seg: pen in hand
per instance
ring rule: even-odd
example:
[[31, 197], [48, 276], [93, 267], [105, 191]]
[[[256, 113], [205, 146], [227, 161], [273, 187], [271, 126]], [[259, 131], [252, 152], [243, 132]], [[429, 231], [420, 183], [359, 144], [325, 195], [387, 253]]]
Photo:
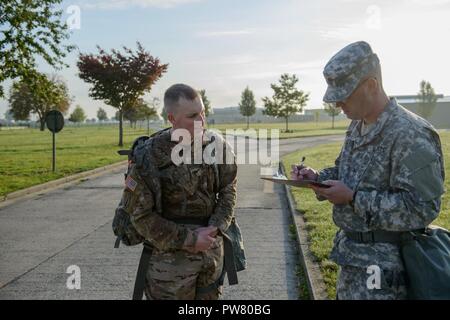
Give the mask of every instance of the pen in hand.
[[301, 161], [299, 165], [295, 165], [294, 163], [293, 168], [293, 175], [294, 173], [296, 177], [299, 178], [301, 177], [300, 170], [306, 167], [304, 165], [305, 157], [302, 157]]
[[305, 157], [303, 156], [300, 163], [297, 167], [298, 170], [300, 170], [304, 168], [305, 167], [304, 165]]

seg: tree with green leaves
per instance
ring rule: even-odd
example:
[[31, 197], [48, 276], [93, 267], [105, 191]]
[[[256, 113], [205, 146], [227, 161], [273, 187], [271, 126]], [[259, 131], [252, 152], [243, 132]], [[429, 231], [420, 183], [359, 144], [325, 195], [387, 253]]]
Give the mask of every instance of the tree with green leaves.
[[309, 94], [297, 89], [296, 85], [299, 80], [296, 75], [282, 74], [279, 80], [279, 84], [270, 84], [274, 92], [272, 99], [265, 97], [262, 99], [264, 106], [263, 114], [273, 116], [279, 118], [285, 118], [286, 128], [285, 132], [289, 132], [288, 125], [288, 120], [291, 115], [301, 112], [309, 99]]
[[199, 91], [199, 92], [201, 96], [205, 110], [205, 116], [207, 117], [212, 113], [211, 104], [211, 103], [206, 95], [206, 90], [204, 89], [200, 90]]
[[128, 108], [123, 109], [122, 114], [123, 120], [128, 120], [130, 123], [130, 127], [132, 128], [137, 126], [135, 125], [138, 120], [138, 111], [136, 108], [132, 107]]
[[123, 115], [124, 119], [130, 121], [130, 126], [136, 128], [136, 122], [140, 120], [146, 120], [149, 127], [149, 122], [153, 117], [157, 116], [157, 111], [141, 98], [139, 98], [134, 105], [130, 108], [125, 108]]
[[74, 110], [71, 114], [69, 118], [69, 121], [77, 123], [81, 122], [80, 123], [85, 121], [87, 117], [84, 111], [81, 107], [82, 106], [77, 105]]
[[13, 83], [9, 95], [9, 108], [15, 120], [27, 120], [31, 113], [35, 114], [39, 117], [41, 131], [45, 131], [45, 115], [51, 110], [56, 110], [60, 111], [64, 114], [68, 111], [71, 101], [66, 84], [60, 79], [54, 75], [50, 79], [47, 75], [41, 74], [36, 74], [37, 76], [32, 82], [23, 80]]
[[332, 116], [332, 129], [334, 129], [334, 123], [335, 117], [341, 113], [341, 109], [337, 107], [336, 106], [334, 103], [325, 103], [323, 104], [324, 108], [324, 110], [331, 118]]
[[239, 104], [240, 112], [243, 116], [247, 117], [247, 129], [249, 129], [249, 117], [255, 114], [256, 110], [256, 103], [253, 92], [250, 90], [248, 86], [247, 86], [245, 90], [242, 92], [241, 97], [241, 101]]
[[107, 114], [105, 110], [103, 108], [99, 108], [97, 112], [97, 117], [99, 121], [104, 121], [108, 120]]
[[142, 105], [138, 108], [139, 112], [143, 119], [147, 120], [147, 134], [150, 135], [150, 120], [153, 119], [158, 118], [158, 115], [157, 108], [159, 104], [159, 99], [155, 97], [150, 104], [148, 104], [143, 101]]
[[420, 84], [420, 90], [418, 94], [419, 104], [418, 110], [418, 114], [425, 119], [429, 119], [433, 112], [437, 102], [438, 97], [435, 93], [434, 89], [428, 81], [422, 80]]
[[[22, 82], [33, 81], [40, 76], [36, 69], [36, 58], [39, 57], [46, 61], [49, 65], [57, 69], [67, 65], [63, 63], [63, 58], [75, 47], [70, 45], [65, 45], [64, 41], [69, 38], [68, 26], [61, 20], [62, 11], [56, 8], [63, 0], [2, 0], [0, 3], [0, 40], [0, 84], [6, 79], [14, 79], [19, 78]], [[3, 87], [0, 85], [0, 97], [4, 96]]]
[[154, 57], [142, 47], [138, 41], [135, 53], [131, 49], [124, 47], [124, 54], [114, 49], [109, 53], [98, 47], [99, 53], [95, 55], [93, 54], [80, 54], [77, 64], [79, 71], [79, 77], [92, 86], [89, 91], [89, 95], [96, 100], [103, 100], [106, 104], [118, 109], [119, 113], [119, 146], [123, 146], [123, 111], [131, 109], [135, 105], [137, 100], [150, 90], [153, 85], [167, 70], [169, 64], [161, 64], [159, 59]]

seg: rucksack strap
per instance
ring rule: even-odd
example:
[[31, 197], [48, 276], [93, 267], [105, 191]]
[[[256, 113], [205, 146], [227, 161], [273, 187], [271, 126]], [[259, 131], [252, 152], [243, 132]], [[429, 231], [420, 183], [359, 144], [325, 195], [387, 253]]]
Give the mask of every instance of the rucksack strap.
[[150, 260], [152, 253], [152, 249], [151, 245], [144, 241], [143, 250], [140, 259], [136, 277], [133, 294], [133, 300], [142, 300], [145, 286], [146, 274], [149, 266]]
[[229, 285], [233, 285], [238, 284], [237, 269], [235, 264], [234, 255], [233, 245], [232, 241], [229, 236], [225, 233], [221, 232], [222, 237], [223, 235], [224, 245], [224, 268], [227, 274], [228, 281]]
[[197, 287], [196, 292], [200, 294], [205, 294], [209, 292], [218, 288], [223, 285], [224, 281], [225, 274], [227, 274], [229, 285], [233, 285], [238, 284], [237, 270], [235, 264], [234, 260], [233, 245], [231, 240], [227, 234], [221, 232], [224, 242], [224, 263], [221, 275], [219, 277], [216, 281], [205, 287]]
[[121, 236], [117, 236], [115, 241], [114, 248], [119, 248], [121, 240], [122, 240], [122, 237]]

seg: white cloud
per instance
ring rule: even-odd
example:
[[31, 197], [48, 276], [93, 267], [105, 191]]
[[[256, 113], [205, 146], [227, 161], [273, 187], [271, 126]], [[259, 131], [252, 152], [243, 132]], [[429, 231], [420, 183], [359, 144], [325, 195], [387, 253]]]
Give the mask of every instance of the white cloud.
[[128, 7], [140, 7], [145, 8], [150, 7], [167, 8], [171, 8], [180, 5], [199, 2], [204, 0], [107, 0], [97, 0], [95, 1], [82, 1], [79, 3], [83, 9], [122, 9]]
[[280, 73], [276, 71], [277, 72], [262, 72], [246, 73], [238, 74], [230, 76], [231, 79], [240, 80], [257, 80], [271, 78], [280, 76]]
[[254, 55], [246, 54], [240, 54], [238, 55], [231, 55], [219, 57], [215, 57], [207, 59], [198, 59], [185, 62], [186, 65], [201, 65], [199, 66], [206, 65], [244, 65], [255, 64], [261, 62], [261, 59]]
[[343, 26], [338, 26], [326, 28], [323, 29], [318, 31], [321, 36], [326, 39], [334, 39], [343, 40], [348, 41], [346, 40], [352, 39], [356, 37], [365, 29], [363, 24], [351, 24]]
[[243, 29], [241, 30], [232, 30], [214, 31], [200, 32], [195, 35], [198, 37], [221, 37], [238, 36], [254, 34], [256, 30], [248, 29]]

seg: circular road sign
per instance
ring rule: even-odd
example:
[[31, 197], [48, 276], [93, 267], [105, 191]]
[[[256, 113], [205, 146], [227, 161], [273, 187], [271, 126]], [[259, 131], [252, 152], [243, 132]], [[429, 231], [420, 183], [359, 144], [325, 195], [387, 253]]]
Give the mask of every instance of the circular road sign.
[[51, 110], [53, 111], [48, 112], [45, 119], [47, 127], [50, 131], [56, 133], [60, 131], [61, 131], [64, 126], [64, 120], [63, 116], [61, 112], [56, 110]]

